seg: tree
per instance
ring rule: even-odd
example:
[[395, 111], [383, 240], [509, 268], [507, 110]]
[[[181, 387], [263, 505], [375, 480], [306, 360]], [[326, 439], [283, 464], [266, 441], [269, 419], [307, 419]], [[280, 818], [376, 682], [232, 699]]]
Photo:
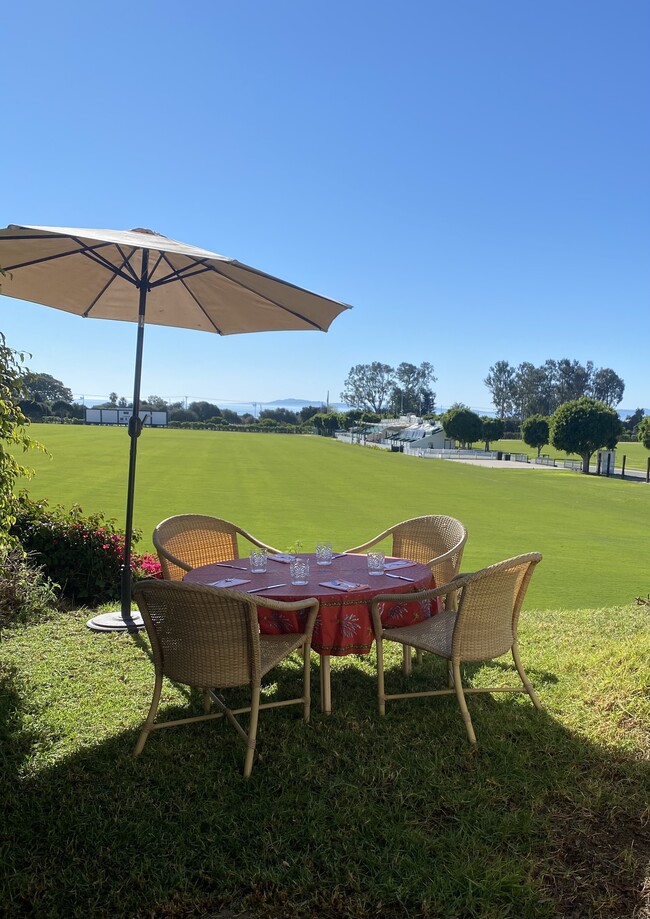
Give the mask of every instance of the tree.
[[370, 364], [360, 364], [352, 367], [345, 382], [341, 397], [344, 402], [352, 407], [380, 413], [384, 410], [395, 387], [395, 370], [389, 365], [377, 362]]
[[429, 362], [424, 362], [418, 366], [410, 363], [402, 362], [395, 371], [395, 383], [392, 396], [392, 404], [402, 413], [412, 413], [420, 415], [424, 411], [432, 411], [435, 406], [435, 393], [431, 390], [431, 386], [436, 380], [433, 367]]
[[190, 403], [188, 410], [194, 412], [199, 421], [207, 421], [216, 416], [220, 416], [221, 414], [219, 407], [206, 401], [199, 401]]
[[557, 361], [547, 361], [545, 365], [550, 385], [552, 405], [546, 410], [553, 411], [562, 404], [569, 401], [573, 401], [590, 394], [593, 371], [593, 363], [589, 360], [585, 367], [577, 361], [564, 358]]
[[149, 395], [146, 401], [146, 405], [155, 411], [163, 411], [168, 408], [167, 401], [163, 398], [159, 396], [155, 395]]
[[17, 505], [14, 489], [15, 482], [20, 476], [30, 476], [29, 470], [17, 461], [11, 447], [19, 447], [24, 451], [39, 446], [27, 433], [26, 428], [28, 421], [19, 406], [19, 397], [24, 391], [24, 374], [22, 366], [24, 355], [7, 347], [4, 334], [0, 332], [0, 550], [4, 552], [11, 546], [12, 542], [9, 532], [12, 525], [15, 521]]
[[34, 401], [42, 401], [49, 402], [57, 400], [63, 401], [67, 403], [72, 403], [73, 397], [72, 391], [68, 388], [60, 381], [48, 374], [38, 373], [28, 371], [23, 378], [23, 384], [24, 392]]
[[517, 368], [515, 377], [516, 385], [516, 406], [515, 413], [520, 421], [533, 414], [549, 414], [553, 409], [550, 387], [549, 368], [544, 366], [536, 367], [531, 362], [522, 362]]
[[611, 407], [620, 404], [624, 394], [625, 386], [624, 381], [610, 368], [601, 368], [594, 373], [592, 381], [591, 394], [594, 398], [602, 402]]
[[492, 401], [500, 418], [504, 418], [513, 414], [514, 409], [516, 388], [515, 383], [515, 369], [506, 361], [502, 360], [496, 362], [490, 369], [484, 383], [492, 395]]
[[118, 401], [118, 397], [117, 393], [113, 392], [112, 391], [109, 395], [109, 405], [112, 406], [116, 406]]
[[182, 408], [170, 410], [168, 418], [170, 422], [194, 422], [198, 421], [197, 415], [192, 411]]
[[311, 419], [317, 413], [321, 412], [321, 407], [311, 406], [305, 406], [299, 410], [298, 414], [302, 423], [303, 423]]
[[521, 434], [524, 441], [527, 445], [537, 449], [537, 455], [540, 456], [541, 450], [549, 441], [549, 418], [538, 414], [530, 416], [523, 421], [521, 427]]
[[299, 418], [296, 412], [283, 408], [278, 408], [276, 409], [265, 409], [260, 412], [260, 419], [271, 419], [276, 421], [281, 424], [285, 424], [295, 425], [299, 424]]
[[481, 437], [482, 425], [481, 418], [474, 412], [466, 406], [458, 404], [451, 407], [440, 419], [447, 436], [460, 442], [463, 449]]
[[645, 413], [643, 408], [638, 408], [622, 422], [625, 429], [630, 433], [634, 433], [636, 428], [644, 418]]
[[637, 433], [640, 441], [646, 449], [650, 450], [650, 416], [646, 416], [638, 425], [637, 429]]
[[334, 432], [341, 426], [339, 417], [337, 413], [318, 413], [310, 419], [312, 423], [316, 428], [319, 434], [325, 436], [333, 436]]
[[503, 419], [486, 416], [482, 416], [480, 420], [482, 425], [481, 430], [481, 437], [485, 444], [485, 450], [490, 451], [490, 441], [498, 440], [503, 436], [505, 425]]
[[551, 442], [554, 447], [568, 453], [576, 453], [582, 458], [582, 472], [588, 475], [591, 455], [599, 448], [614, 449], [622, 430], [622, 424], [615, 410], [602, 402], [586, 396], [576, 400], [570, 401], [560, 406], [551, 417], [550, 434]]

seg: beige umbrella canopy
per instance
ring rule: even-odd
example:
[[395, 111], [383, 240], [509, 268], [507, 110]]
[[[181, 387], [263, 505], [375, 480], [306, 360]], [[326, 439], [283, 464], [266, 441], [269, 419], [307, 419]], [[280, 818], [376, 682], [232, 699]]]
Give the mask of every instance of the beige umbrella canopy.
[[121, 615], [97, 625], [110, 628], [133, 628], [137, 620], [131, 612], [130, 562], [137, 441], [142, 426], [139, 416], [143, 337], [145, 323], [213, 332], [222, 335], [267, 331], [313, 330], [327, 331], [333, 319], [350, 306], [296, 286], [227, 257], [164, 237], [147, 229], [134, 229], [129, 231], [11, 225], [0, 231], [0, 265], [4, 270], [1, 291], [2, 295], [43, 304], [88, 318], [138, 322], [132, 416], [129, 425], [131, 444], [127, 497], [125, 558], [122, 572]]

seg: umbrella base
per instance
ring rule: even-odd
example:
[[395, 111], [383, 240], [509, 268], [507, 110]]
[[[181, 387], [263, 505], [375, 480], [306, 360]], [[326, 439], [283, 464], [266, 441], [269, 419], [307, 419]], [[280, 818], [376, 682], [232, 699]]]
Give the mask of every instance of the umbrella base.
[[86, 624], [89, 629], [100, 632], [112, 631], [123, 632], [134, 632], [144, 628], [144, 623], [140, 612], [136, 611], [132, 612], [130, 616], [126, 616], [121, 612], [118, 611], [101, 614], [90, 619]]

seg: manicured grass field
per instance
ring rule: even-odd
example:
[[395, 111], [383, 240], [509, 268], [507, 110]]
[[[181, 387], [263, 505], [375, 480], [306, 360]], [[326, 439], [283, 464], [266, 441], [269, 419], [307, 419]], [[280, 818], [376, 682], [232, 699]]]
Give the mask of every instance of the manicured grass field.
[[[284, 550], [300, 542], [304, 551], [312, 551], [318, 538], [331, 537], [337, 550], [356, 545], [399, 520], [424, 514], [451, 514], [464, 522], [470, 532], [463, 567], [467, 571], [533, 549], [545, 554], [528, 594], [531, 606], [556, 609], [595, 608], [627, 603], [650, 591], [650, 581], [646, 561], [650, 553], [650, 490], [645, 484], [583, 475], [565, 470], [482, 468], [440, 460], [429, 460], [349, 445], [318, 437], [161, 430], [146, 430], [140, 438], [134, 524], [144, 532], [140, 548], [151, 548], [151, 533], [157, 522], [175, 513], [198, 512], [232, 519], [265, 541]], [[33, 425], [32, 434], [48, 447], [51, 458], [33, 452], [28, 458], [37, 475], [26, 484], [31, 494], [67, 506], [78, 503], [87, 511], [101, 511], [121, 522], [124, 516], [129, 438], [122, 428]]]
[[[233, 919], [569, 919], [620, 919], [647, 915], [650, 842], [647, 805], [650, 709], [648, 609], [632, 599], [648, 593], [649, 487], [550, 469], [489, 469], [382, 452], [311, 437], [147, 430], [141, 438], [135, 521], [149, 535], [155, 522], [171, 514], [193, 510], [232, 518], [280, 548], [330, 535], [342, 549], [405, 517], [428, 513], [453, 513], [470, 529], [464, 571], [534, 548], [545, 553], [529, 590], [519, 632], [522, 658], [544, 708], [538, 713], [526, 697], [501, 694], [468, 697], [479, 748], [471, 751], [454, 697], [389, 702], [385, 718], [377, 716], [375, 653], [332, 660], [333, 715], [318, 710], [318, 657], [312, 655], [313, 716], [306, 726], [295, 708], [261, 712], [257, 760], [250, 781], [242, 780], [243, 743], [224, 722], [188, 725], [153, 734], [138, 761], [131, 755], [151, 698], [153, 671], [146, 635], [95, 634], [85, 628], [88, 610], [52, 614], [49, 620], [5, 631], [0, 640], [0, 915], [9, 919]], [[35, 456], [31, 493], [123, 518], [129, 438], [122, 429], [33, 427], [53, 457]], [[404, 678], [398, 650], [388, 650], [386, 684], [394, 692], [445, 686], [445, 664], [430, 654]], [[159, 716], [170, 719], [200, 712], [200, 694], [165, 680]], [[509, 660], [464, 667], [468, 686], [513, 685]], [[297, 694], [300, 668], [294, 657], [266, 684], [265, 700]]]

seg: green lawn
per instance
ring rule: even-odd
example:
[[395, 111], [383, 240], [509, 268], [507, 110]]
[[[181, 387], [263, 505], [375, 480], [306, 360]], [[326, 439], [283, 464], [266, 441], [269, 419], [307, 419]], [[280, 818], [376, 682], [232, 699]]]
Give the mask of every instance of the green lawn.
[[[141, 438], [135, 521], [148, 534], [161, 517], [190, 510], [230, 517], [280, 548], [330, 535], [338, 548], [354, 544], [393, 522], [423, 513], [451, 513], [469, 526], [465, 571], [534, 548], [545, 553], [529, 590], [519, 633], [522, 658], [544, 708], [538, 713], [523, 695], [469, 696], [479, 750], [471, 752], [454, 698], [389, 702], [385, 719], [376, 714], [375, 654], [332, 659], [333, 715], [321, 716], [317, 703], [318, 657], [312, 656], [313, 715], [305, 726], [296, 708], [261, 713], [257, 761], [250, 782], [242, 780], [243, 744], [229, 725], [215, 722], [154, 733], [138, 761], [131, 754], [151, 697], [153, 670], [145, 635], [93, 634], [85, 628], [88, 610], [52, 614], [50, 620], [6, 631], [0, 641], [0, 916], [10, 919], [209, 919], [219, 914], [265, 919], [619, 919], [645, 915], [650, 841], [647, 805], [650, 747], [650, 638], [647, 605], [632, 603], [634, 596], [648, 594], [650, 491], [645, 485], [550, 470], [485, 469], [352, 447], [321, 438], [147, 430]], [[34, 426], [53, 458], [35, 455], [31, 493], [122, 518], [129, 438], [122, 429]], [[405, 679], [396, 650], [387, 661], [387, 687], [395, 691], [445, 685], [444, 664], [429, 654]], [[464, 668], [469, 686], [502, 685], [512, 679], [507, 660]], [[160, 716], [180, 717], [199, 697], [166, 681]], [[265, 693], [296, 695], [299, 672], [298, 659], [285, 663]]]
[[[467, 571], [526, 551], [539, 550], [545, 555], [531, 588], [531, 603], [547, 608], [605, 607], [629, 602], [650, 591], [650, 578], [645, 562], [650, 552], [650, 489], [643, 483], [625, 482], [560, 470], [492, 469], [388, 453], [317, 437], [162, 430], [150, 430], [140, 437], [134, 524], [144, 532], [141, 548], [151, 548], [151, 532], [159, 520], [176, 513], [197, 512], [230, 518], [272, 545], [285, 549], [299, 542], [309, 552], [319, 538], [330, 537], [338, 550], [358, 544], [393, 523], [416, 515], [443, 513], [460, 518], [470, 533], [463, 566]], [[34, 453], [28, 457], [37, 474], [27, 485], [31, 494], [68, 506], [78, 502], [87, 512], [100, 510], [122, 522], [124, 515], [129, 439], [124, 429], [34, 425], [32, 433], [46, 445], [52, 457]]]
[[[83, 611], [8, 633], [0, 645], [0, 914], [6, 919], [201, 919], [224, 907], [262, 919], [556, 919], [560, 917], [641, 918], [643, 878], [650, 850], [647, 804], [650, 707], [647, 694], [650, 654], [646, 607], [629, 606], [604, 610], [525, 611], [519, 635], [523, 659], [545, 709], [538, 713], [524, 696], [468, 697], [480, 750], [472, 754], [454, 698], [390, 702], [385, 719], [376, 714], [374, 655], [333, 659], [333, 713], [323, 717], [317, 708], [318, 658], [313, 659], [314, 713], [306, 726], [295, 708], [261, 713], [258, 760], [249, 781], [242, 780], [243, 745], [230, 726], [219, 722], [180, 727], [153, 734], [138, 761], [131, 754], [151, 697], [154, 676], [145, 639], [88, 632]], [[443, 664], [429, 655], [415, 668], [409, 686], [420, 689], [446, 683]], [[503, 684], [509, 678], [506, 659], [489, 666], [466, 666], [466, 677], [473, 686]], [[185, 689], [165, 682], [160, 716], [179, 717], [189, 701]], [[267, 691], [297, 694], [298, 660], [288, 662]], [[387, 686], [407, 686], [395, 654], [387, 667]]]

